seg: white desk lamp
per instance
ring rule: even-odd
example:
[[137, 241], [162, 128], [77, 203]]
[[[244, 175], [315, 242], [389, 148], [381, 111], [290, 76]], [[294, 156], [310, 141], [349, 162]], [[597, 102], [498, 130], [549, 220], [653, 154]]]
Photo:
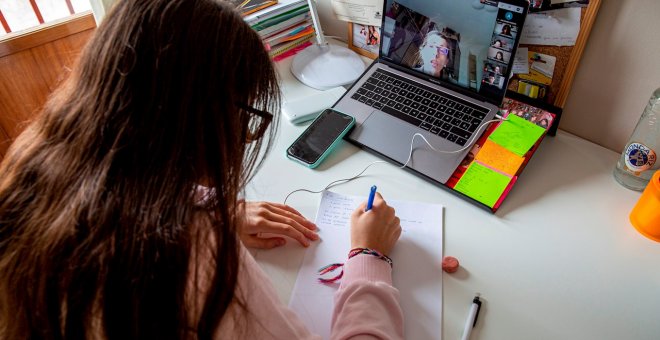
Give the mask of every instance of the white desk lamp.
[[291, 68], [291, 71], [296, 78], [304, 84], [313, 88], [320, 90], [324, 90], [353, 83], [361, 75], [365, 68], [364, 63], [357, 53], [343, 46], [331, 45], [326, 42], [319, 20], [315, 0], [307, 0], [315, 29], [317, 43], [310, 46], [301, 51], [294, 57]]

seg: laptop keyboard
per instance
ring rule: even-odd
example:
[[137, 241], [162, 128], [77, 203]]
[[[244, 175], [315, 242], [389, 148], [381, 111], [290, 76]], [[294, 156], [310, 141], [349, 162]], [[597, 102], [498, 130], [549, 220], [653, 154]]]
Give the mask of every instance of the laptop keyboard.
[[459, 145], [464, 146], [485, 118], [488, 110], [460, 99], [432, 89], [395, 74], [378, 70], [371, 75], [351, 97], [352, 98], [423, 129]]

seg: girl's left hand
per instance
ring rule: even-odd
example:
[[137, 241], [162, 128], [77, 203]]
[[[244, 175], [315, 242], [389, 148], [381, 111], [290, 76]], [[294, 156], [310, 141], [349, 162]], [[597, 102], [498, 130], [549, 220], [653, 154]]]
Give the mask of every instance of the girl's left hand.
[[317, 228], [315, 224], [305, 218], [296, 210], [289, 206], [281, 204], [268, 202], [248, 202], [244, 201], [239, 204], [240, 209], [244, 210], [245, 220], [239, 230], [239, 236], [246, 247], [268, 249], [284, 245], [286, 242], [285, 236], [292, 238], [296, 240], [305, 247], [309, 246], [311, 241], [318, 240]]

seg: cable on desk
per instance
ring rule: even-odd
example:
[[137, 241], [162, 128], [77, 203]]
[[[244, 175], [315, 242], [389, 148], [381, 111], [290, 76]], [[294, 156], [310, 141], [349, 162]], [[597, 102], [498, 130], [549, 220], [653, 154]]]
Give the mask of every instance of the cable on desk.
[[[406, 161], [403, 165], [397, 168], [401, 169], [405, 168], [411, 160], [412, 156], [415, 137], [420, 137], [434, 152], [449, 154], [461, 152], [473, 146], [476, 138], [481, 135], [481, 130], [486, 126], [494, 122], [502, 122], [508, 120], [508, 118], [504, 119], [497, 118], [486, 122], [479, 126], [479, 127], [472, 136], [465, 147], [454, 151], [437, 150], [422, 134], [418, 133], [413, 134], [410, 144], [410, 149], [408, 157]], [[285, 198], [283, 204], [286, 204], [287, 200], [292, 194], [297, 192], [320, 193], [328, 189], [333, 186], [347, 183], [362, 176], [363, 173], [373, 165], [381, 163], [390, 163], [386, 161], [376, 161], [369, 164], [358, 174], [352, 177], [337, 180], [333, 181], [320, 190], [314, 191], [302, 188], [290, 192]]]

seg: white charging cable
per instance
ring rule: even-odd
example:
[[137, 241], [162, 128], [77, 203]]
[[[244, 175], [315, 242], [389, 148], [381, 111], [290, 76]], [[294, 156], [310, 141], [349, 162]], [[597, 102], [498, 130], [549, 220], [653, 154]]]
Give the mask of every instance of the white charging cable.
[[[414, 141], [415, 137], [419, 137], [435, 152], [449, 154], [458, 153], [472, 147], [477, 137], [481, 136], [481, 130], [488, 125], [495, 122], [502, 122], [508, 120], [508, 118], [504, 119], [500, 119], [498, 118], [482, 123], [469, 140], [466, 146], [457, 150], [452, 151], [438, 150], [420, 133], [413, 134], [410, 144], [410, 149], [408, 158], [404, 164], [398, 168], [402, 169], [406, 167], [412, 158]], [[289, 193], [285, 198], [283, 204], [286, 204], [287, 200], [292, 194], [297, 192], [320, 193], [336, 185], [347, 183], [362, 176], [362, 175], [367, 169], [373, 165], [381, 163], [390, 163], [386, 161], [376, 161], [369, 164], [358, 174], [352, 177], [333, 181], [320, 190], [314, 191], [307, 189], [297, 189]]]

